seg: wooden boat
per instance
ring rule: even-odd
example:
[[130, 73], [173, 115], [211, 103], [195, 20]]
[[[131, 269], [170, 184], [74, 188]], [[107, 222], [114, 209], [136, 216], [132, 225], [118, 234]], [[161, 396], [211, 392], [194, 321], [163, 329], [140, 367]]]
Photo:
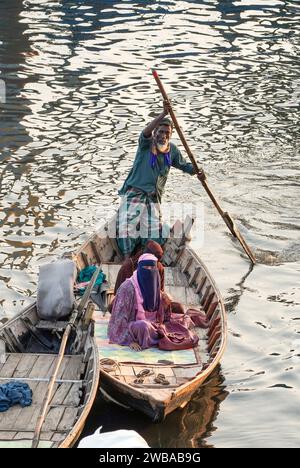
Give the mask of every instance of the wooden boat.
[[[0, 448], [32, 447], [34, 434], [47, 390], [56, 365], [61, 339], [68, 322], [47, 322], [39, 319], [36, 310], [36, 304], [32, 304], [17, 316], [0, 327], [0, 376], [0, 384], [19, 381], [27, 383], [32, 391], [32, 405], [24, 408], [19, 405], [12, 406], [5, 412], [0, 413]], [[68, 340], [66, 349], [55, 380], [53, 395], [44, 421], [42, 426], [38, 444], [38, 448], [65, 448], [70, 447], [75, 443], [81, 432], [94, 400], [98, 389], [99, 377], [99, 364], [98, 351], [93, 335], [93, 321], [87, 321], [88, 306], [73, 327]]]
[[[184, 407], [190, 400], [195, 392], [218, 364], [225, 349], [227, 329], [224, 304], [217, 286], [202, 261], [190, 247], [185, 227], [192, 224], [190, 219], [183, 224], [177, 221], [171, 230], [171, 235], [164, 246], [165, 288], [172, 296], [174, 301], [179, 301], [187, 307], [202, 308], [209, 320], [208, 330], [196, 329], [200, 339], [197, 347], [191, 350], [169, 352], [157, 350], [157, 357], [150, 354], [156, 351], [145, 350], [137, 353], [127, 347], [123, 350], [118, 350], [116, 345], [111, 345], [102, 337], [108, 313], [99, 313], [96, 323], [96, 335], [99, 339], [100, 369], [101, 374], [100, 389], [105, 397], [122, 405], [142, 411], [155, 421], [161, 421], [170, 413], [180, 407]], [[108, 292], [111, 298], [116, 277], [122, 261], [122, 257], [113, 236], [115, 220], [112, 219], [91, 236], [75, 254], [76, 262], [79, 269], [92, 264], [100, 264], [107, 277], [109, 288]], [[161, 383], [156, 383], [158, 373], [165, 377]], [[173, 235], [181, 230], [184, 235]]]

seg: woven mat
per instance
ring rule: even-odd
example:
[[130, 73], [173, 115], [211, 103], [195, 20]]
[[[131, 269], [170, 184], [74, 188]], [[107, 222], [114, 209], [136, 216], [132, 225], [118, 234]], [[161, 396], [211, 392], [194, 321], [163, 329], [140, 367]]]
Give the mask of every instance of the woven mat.
[[95, 312], [95, 336], [98, 347], [100, 359], [109, 358], [119, 362], [133, 362], [149, 364], [156, 364], [161, 362], [159, 361], [170, 361], [170, 363], [179, 364], [193, 364], [197, 363], [194, 351], [193, 349], [174, 351], [164, 351], [154, 347], [138, 352], [132, 350], [127, 346], [122, 346], [114, 344], [110, 344], [107, 337], [107, 328], [110, 315], [103, 317], [102, 312]]

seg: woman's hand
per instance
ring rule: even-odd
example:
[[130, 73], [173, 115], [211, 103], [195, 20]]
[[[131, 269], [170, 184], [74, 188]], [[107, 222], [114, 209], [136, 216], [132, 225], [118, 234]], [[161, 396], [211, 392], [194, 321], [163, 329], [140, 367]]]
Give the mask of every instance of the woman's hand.
[[142, 351], [142, 350], [141, 346], [137, 343], [136, 342], [132, 342], [129, 346], [132, 350], [137, 351]]

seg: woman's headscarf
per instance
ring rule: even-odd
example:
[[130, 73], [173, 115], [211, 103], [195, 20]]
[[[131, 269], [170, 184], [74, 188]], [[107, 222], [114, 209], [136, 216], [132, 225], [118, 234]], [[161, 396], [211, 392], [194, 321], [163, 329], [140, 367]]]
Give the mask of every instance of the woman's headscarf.
[[[143, 319], [146, 311], [152, 312], [153, 311], [158, 311], [160, 304], [160, 276], [157, 267], [157, 258], [151, 254], [143, 254], [139, 259], [137, 268], [132, 277], [132, 281], [134, 285], [137, 299], [138, 312], [137, 319], [139, 320]], [[156, 267], [153, 269], [147, 269], [146, 266]]]
[[146, 244], [144, 249], [144, 253], [150, 253], [154, 255], [158, 260], [161, 260], [162, 257], [164, 252], [163, 251], [162, 247], [156, 242], [152, 240], [148, 240]]

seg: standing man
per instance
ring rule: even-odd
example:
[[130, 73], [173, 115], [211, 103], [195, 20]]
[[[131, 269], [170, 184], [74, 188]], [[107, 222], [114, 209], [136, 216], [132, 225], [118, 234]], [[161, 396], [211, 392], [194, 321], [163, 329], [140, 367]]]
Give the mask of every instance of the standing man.
[[[162, 245], [164, 241], [162, 230], [160, 205], [164, 189], [171, 166], [181, 170], [191, 175], [196, 175], [193, 165], [185, 160], [176, 145], [170, 142], [173, 128], [172, 121], [166, 117], [169, 112], [169, 102], [164, 102], [164, 111], [148, 125], [140, 134], [136, 156], [132, 167], [119, 193], [123, 197], [118, 211], [117, 228], [118, 245], [125, 257], [130, 256], [140, 239], [143, 247], [149, 238]], [[201, 181], [206, 177], [201, 169], [197, 175]]]

